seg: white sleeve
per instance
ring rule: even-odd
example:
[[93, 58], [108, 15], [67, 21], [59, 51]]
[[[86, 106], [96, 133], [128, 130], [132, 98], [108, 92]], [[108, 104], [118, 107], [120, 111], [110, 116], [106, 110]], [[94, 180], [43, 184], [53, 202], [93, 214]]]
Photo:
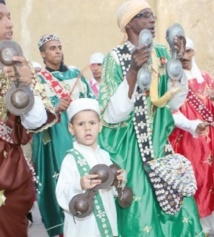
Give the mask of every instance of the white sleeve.
[[184, 73], [183, 76], [180, 81], [175, 81], [168, 80], [168, 90], [169, 90], [173, 88], [180, 88], [180, 91], [175, 94], [174, 95], [168, 102], [168, 104], [171, 110], [177, 110], [183, 105], [185, 101], [189, 90], [187, 77], [186, 77]]
[[21, 122], [23, 126], [27, 129], [35, 129], [40, 127], [44, 124], [46, 123], [47, 119], [47, 113], [44, 106], [42, 101], [40, 97], [36, 96], [34, 96], [34, 104], [32, 108], [29, 112], [25, 114], [20, 116], [21, 118]]
[[198, 137], [198, 134], [196, 133], [196, 129], [199, 123], [203, 123], [202, 122], [201, 120], [190, 120], [185, 117], [180, 111], [177, 111], [177, 112], [173, 114], [174, 122], [175, 122], [175, 126], [192, 134], [194, 138], [195, 137]]
[[69, 203], [72, 198], [76, 195], [85, 192], [81, 189], [80, 180], [80, 175], [78, 170], [76, 164], [75, 160], [71, 154], [68, 154], [64, 159], [62, 163], [62, 164], [59, 177], [57, 182], [56, 189], [56, 197], [59, 204], [65, 211], [69, 212]]
[[[134, 107], [135, 97], [133, 92], [133, 94], [131, 100], [128, 96], [129, 86], [126, 79], [124, 79], [122, 83], [119, 86], [116, 92], [110, 99], [107, 107], [104, 113], [103, 119], [104, 117], [104, 119], [107, 123], [116, 124], [126, 120], [132, 111]], [[136, 88], [135, 86], [135, 90], [136, 92]]]

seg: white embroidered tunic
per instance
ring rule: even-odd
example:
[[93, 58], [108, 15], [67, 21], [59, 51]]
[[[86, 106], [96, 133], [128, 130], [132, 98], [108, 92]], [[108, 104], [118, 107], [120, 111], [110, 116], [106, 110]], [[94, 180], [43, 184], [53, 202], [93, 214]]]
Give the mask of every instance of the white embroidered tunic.
[[[80, 187], [80, 175], [74, 158], [71, 154], [67, 154], [62, 163], [61, 169], [58, 181], [56, 188], [56, 195], [59, 205], [63, 208], [65, 216], [64, 227], [64, 237], [101, 237], [94, 214], [93, 213], [85, 218], [81, 218], [73, 217], [69, 212], [69, 202], [75, 195], [86, 192]], [[98, 146], [95, 150], [87, 146], [79, 144], [75, 142], [73, 147], [78, 150], [83, 156], [88, 163], [91, 168], [98, 164], [104, 164], [108, 165], [108, 166], [112, 164], [109, 154]], [[103, 189], [99, 191], [107, 215], [112, 229], [113, 235], [116, 236], [118, 235], [117, 226], [117, 220], [115, 203], [114, 198], [114, 194], [113, 187], [109, 189]]]

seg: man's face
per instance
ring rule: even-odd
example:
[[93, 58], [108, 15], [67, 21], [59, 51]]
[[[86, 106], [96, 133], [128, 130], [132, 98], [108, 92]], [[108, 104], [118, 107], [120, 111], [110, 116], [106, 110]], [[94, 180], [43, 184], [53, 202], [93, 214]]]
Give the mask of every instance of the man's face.
[[101, 79], [102, 65], [101, 63], [92, 63], [94, 64], [90, 64], [90, 68], [92, 73], [95, 80], [100, 80]]
[[42, 56], [44, 61], [45, 61], [46, 66], [47, 66], [54, 69], [56, 68], [58, 69], [62, 61], [63, 57], [63, 55], [62, 46], [60, 42], [55, 40], [51, 40], [46, 43], [45, 42], [44, 49], [41, 53], [41, 57]]
[[181, 61], [183, 69], [187, 70], [191, 70], [192, 66], [192, 59], [194, 55], [194, 50], [190, 49], [186, 49], [184, 56], [181, 58]]
[[5, 5], [0, 3], [0, 40], [12, 40], [13, 34], [13, 25], [10, 18], [10, 13]]
[[154, 38], [155, 36], [155, 25], [156, 17], [153, 13], [151, 9], [148, 8], [141, 11], [136, 15], [132, 18], [132, 20], [128, 23], [127, 27], [129, 27], [132, 31], [134, 34], [139, 35], [142, 30], [145, 29], [149, 29], [152, 34]]

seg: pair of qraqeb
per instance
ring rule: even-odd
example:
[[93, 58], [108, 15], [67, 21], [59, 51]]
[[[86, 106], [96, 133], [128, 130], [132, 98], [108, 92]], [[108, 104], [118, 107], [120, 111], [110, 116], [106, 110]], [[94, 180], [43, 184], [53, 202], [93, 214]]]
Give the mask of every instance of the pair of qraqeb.
[[[174, 81], [178, 81], [182, 78], [183, 74], [183, 72], [182, 65], [179, 59], [179, 55], [175, 49], [174, 39], [177, 37], [184, 36], [184, 31], [181, 25], [177, 23], [175, 23], [167, 29], [166, 33], [166, 37], [167, 41], [169, 44], [171, 52], [171, 57], [169, 61], [167, 62], [166, 69], [168, 75], [170, 79]], [[138, 84], [141, 90], [148, 90], [151, 83], [151, 74], [149, 70], [148, 69], [148, 63], [145, 63], [138, 72], [137, 79], [138, 80]], [[146, 29], [145, 29], [140, 32], [139, 39], [139, 46], [146, 45], [147, 45], [148, 50], [152, 51], [153, 39], [152, 35], [150, 31]]]
[[1, 70], [4, 66], [13, 66], [13, 67], [15, 74], [15, 79], [11, 85], [11, 87], [7, 92], [5, 98], [5, 103], [8, 111], [9, 111], [13, 114], [19, 116], [28, 112], [32, 109], [34, 102], [34, 98], [33, 91], [27, 86], [19, 82], [19, 77], [20, 77], [18, 72], [17, 67], [21, 66], [19, 62], [17, 62], [13, 61], [13, 57], [16, 56], [23, 56], [23, 53], [21, 47], [15, 42], [10, 40], [0, 41], [0, 66]]
[[74, 196], [71, 200], [69, 204], [69, 209], [71, 214], [79, 218], [83, 218], [90, 215], [93, 211], [94, 207], [94, 202], [93, 204], [94, 197], [99, 189], [107, 189], [111, 187], [111, 186], [115, 186], [117, 190], [118, 194], [118, 203], [122, 208], [126, 208], [130, 206], [132, 202], [133, 197], [133, 193], [131, 189], [127, 186], [125, 185], [124, 187], [123, 183], [117, 180], [117, 171], [121, 169], [118, 165], [114, 164], [108, 166], [104, 164], [99, 164], [95, 166], [90, 170], [89, 174], [96, 174], [101, 181], [101, 183], [92, 189], [87, 190], [84, 194], [79, 194]]

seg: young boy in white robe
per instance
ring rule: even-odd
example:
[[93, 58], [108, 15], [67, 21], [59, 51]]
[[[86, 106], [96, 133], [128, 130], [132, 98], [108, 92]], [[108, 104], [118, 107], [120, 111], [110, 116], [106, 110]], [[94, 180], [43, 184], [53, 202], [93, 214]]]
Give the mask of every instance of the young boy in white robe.
[[[84, 193], [88, 190], [93, 188], [102, 182], [97, 177], [99, 175], [91, 174], [85, 174], [81, 176], [80, 166], [84, 169], [85, 162], [91, 168], [98, 164], [104, 164], [108, 166], [112, 164], [109, 154], [98, 146], [97, 141], [98, 135], [102, 128], [102, 124], [100, 119], [100, 115], [98, 102], [94, 99], [84, 98], [73, 101], [68, 109], [69, 122], [69, 130], [71, 134], [75, 136], [76, 140], [74, 143], [74, 149], [69, 151], [63, 160], [56, 189], [56, 195], [59, 205], [63, 208], [65, 216], [64, 225], [64, 237], [100, 237], [107, 236], [109, 237], [118, 236], [116, 208], [114, 198], [114, 192], [113, 187], [106, 189], [101, 189], [98, 191], [102, 201], [103, 209], [94, 201], [94, 209], [98, 209], [98, 216], [94, 211], [88, 216], [82, 218], [74, 217], [69, 211], [69, 203], [74, 196], [78, 194]], [[123, 170], [119, 170], [118, 173], [117, 179], [125, 181], [124, 179]], [[80, 154], [82, 163], [77, 160], [76, 153]]]

